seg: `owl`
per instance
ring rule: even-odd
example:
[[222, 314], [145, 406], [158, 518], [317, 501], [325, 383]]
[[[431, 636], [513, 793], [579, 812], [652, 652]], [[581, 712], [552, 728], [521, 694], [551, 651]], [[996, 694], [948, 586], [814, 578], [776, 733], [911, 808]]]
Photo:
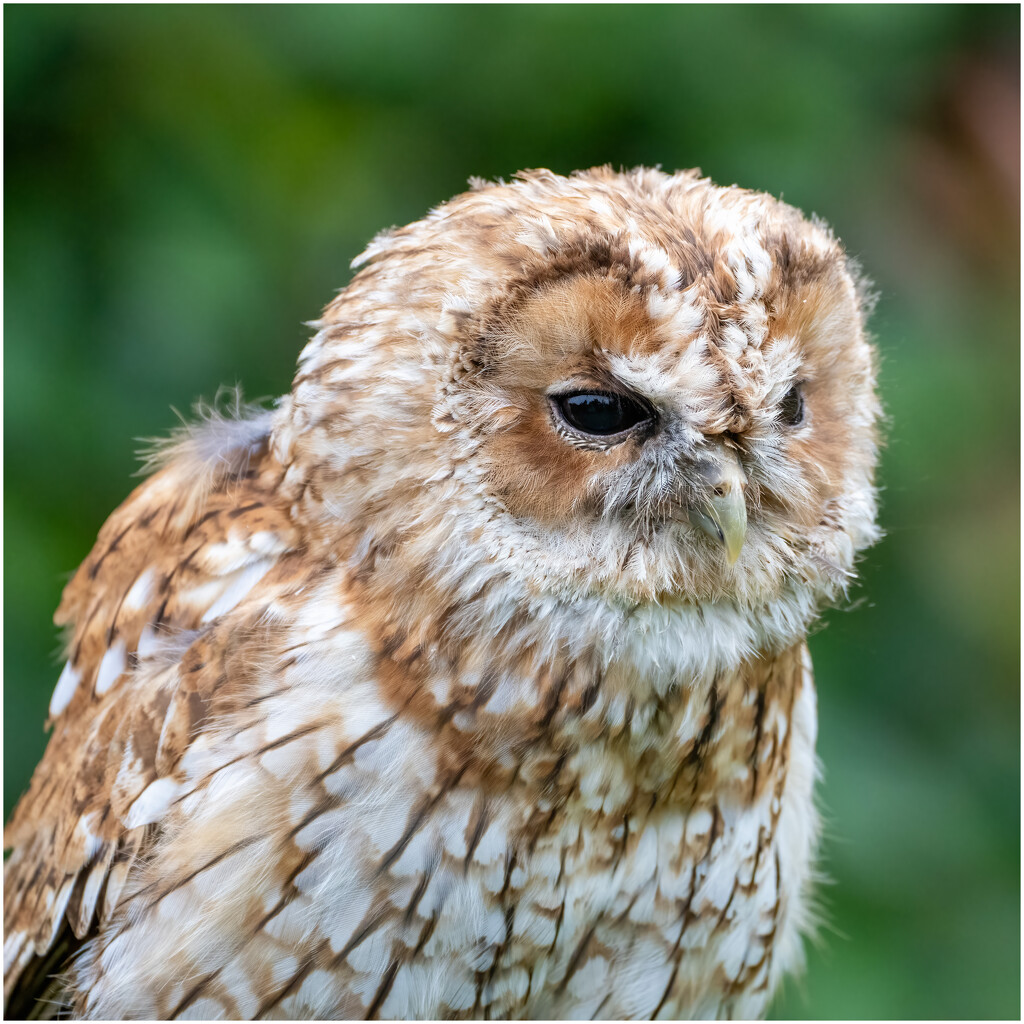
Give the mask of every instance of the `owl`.
[[845, 595], [858, 553], [878, 537], [874, 475], [878, 443], [874, 352], [864, 332], [868, 298], [858, 272], [828, 228], [765, 194], [716, 186], [696, 172], [596, 169], [563, 177], [544, 169], [473, 187], [412, 225], [380, 234], [353, 263], [359, 272], [326, 308], [300, 358], [292, 389], [271, 409], [208, 410], [155, 454], [152, 474], [112, 515], [64, 593], [55, 620], [67, 630], [66, 661], [49, 704], [50, 744], [5, 833], [5, 993], [8, 1015], [52, 1013], [90, 1018], [751, 1018], [762, 1014], [781, 976], [800, 965], [818, 827], [814, 808], [816, 700], [805, 636], [823, 606]]

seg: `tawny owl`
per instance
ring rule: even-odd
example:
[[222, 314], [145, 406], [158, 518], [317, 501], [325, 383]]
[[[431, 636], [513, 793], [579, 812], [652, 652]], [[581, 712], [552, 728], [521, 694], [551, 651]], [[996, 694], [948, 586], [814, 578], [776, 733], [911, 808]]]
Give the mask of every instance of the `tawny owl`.
[[11, 1014], [44, 1004], [93, 1018], [621, 1018], [759, 1016], [782, 974], [798, 964], [815, 848], [815, 696], [805, 636], [820, 607], [845, 593], [858, 552], [876, 538], [874, 474], [878, 409], [860, 278], [828, 229], [764, 194], [715, 186], [696, 174], [598, 169], [565, 178], [543, 170], [475, 187], [410, 226], [381, 234], [354, 263], [360, 270], [318, 321], [291, 390], [272, 411], [210, 416], [164, 448], [158, 471], [113, 514], [65, 592], [55, 620], [68, 628], [67, 661], [50, 702], [51, 743], [5, 834], [5, 988]]

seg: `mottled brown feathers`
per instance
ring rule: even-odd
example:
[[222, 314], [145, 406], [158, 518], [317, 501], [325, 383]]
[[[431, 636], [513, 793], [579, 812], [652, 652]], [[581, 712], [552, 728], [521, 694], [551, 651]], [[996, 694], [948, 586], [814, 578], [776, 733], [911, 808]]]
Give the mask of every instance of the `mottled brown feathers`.
[[[78, 680], [51, 703], [52, 736], [45, 755], [5, 831], [5, 846], [14, 849], [5, 867], [5, 933], [9, 941], [22, 936], [14, 961], [23, 964], [32, 953], [43, 956], [64, 927], [82, 939], [99, 920], [108, 918], [144, 838], [145, 826], [126, 828], [134, 801], [157, 779], [171, 779], [188, 743], [206, 723], [228, 651], [216, 648], [213, 637], [200, 631], [206, 614], [241, 575], [259, 568], [260, 558], [279, 556], [296, 538], [275, 492], [282, 474], [268, 458], [264, 451], [242, 472], [217, 479], [196, 510], [184, 514], [200, 485], [181, 458], [139, 487], [105, 524], [93, 549], [66, 588], [54, 621], [68, 628], [65, 678]], [[6, 974], [8, 984], [18, 979], [16, 969]]]

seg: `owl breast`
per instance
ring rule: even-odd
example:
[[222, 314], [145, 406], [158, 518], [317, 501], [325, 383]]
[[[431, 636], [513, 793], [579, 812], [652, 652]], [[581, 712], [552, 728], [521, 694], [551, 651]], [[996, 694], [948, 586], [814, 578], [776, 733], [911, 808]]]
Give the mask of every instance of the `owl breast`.
[[[646, 709], [597, 697], [583, 713], [556, 712], [528, 736], [508, 727], [510, 696], [496, 683], [486, 704], [467, 708], [441, 677], [424, 683], [432, 699], [395, 708], [363, 632], [313, 618], [313, 603], [292, 627], [325, 635], [312, 649], [187, 754], [187, 793], [153, 857], [160, 870], [142, 871], [108, 932], [78, 968], [86, 1015], [107, 1017], [614, 1018], [758, 1016], [781, 972], [793, 966], [815, 828], [811, 799], [815, 718], [813, 685], [800, 647], [663, 696]], [[575, 682], [562, 678], [562, 698]]]

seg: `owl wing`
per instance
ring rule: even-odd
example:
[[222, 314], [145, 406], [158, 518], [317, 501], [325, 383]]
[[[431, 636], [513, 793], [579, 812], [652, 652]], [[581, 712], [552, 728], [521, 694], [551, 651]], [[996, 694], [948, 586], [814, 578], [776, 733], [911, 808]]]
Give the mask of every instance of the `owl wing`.
[[174, 446], [164, 468], [139, 487], [105, 523], [92, 551], [66, 587], [54, 621], [67, 628], [67, 660], [50, 701], [49, 724], [54, 728], [46, 751], [4, 834], [4, 847], [12, 851], [4, 866], [4, 1003], [32, 1008], [50, 974], [113, 912], [133, 862], [147, 847], [176, 796], [175, 769], [190, 741], [203, 730], [213, 692], [224, 677], [224, 653], [214, 634], [218, 621], [247, 598], [296, 543], [297, 535], [277, 490], [284, 472], [268, 452], [269, 416], [234, 422], [218, 419]]

